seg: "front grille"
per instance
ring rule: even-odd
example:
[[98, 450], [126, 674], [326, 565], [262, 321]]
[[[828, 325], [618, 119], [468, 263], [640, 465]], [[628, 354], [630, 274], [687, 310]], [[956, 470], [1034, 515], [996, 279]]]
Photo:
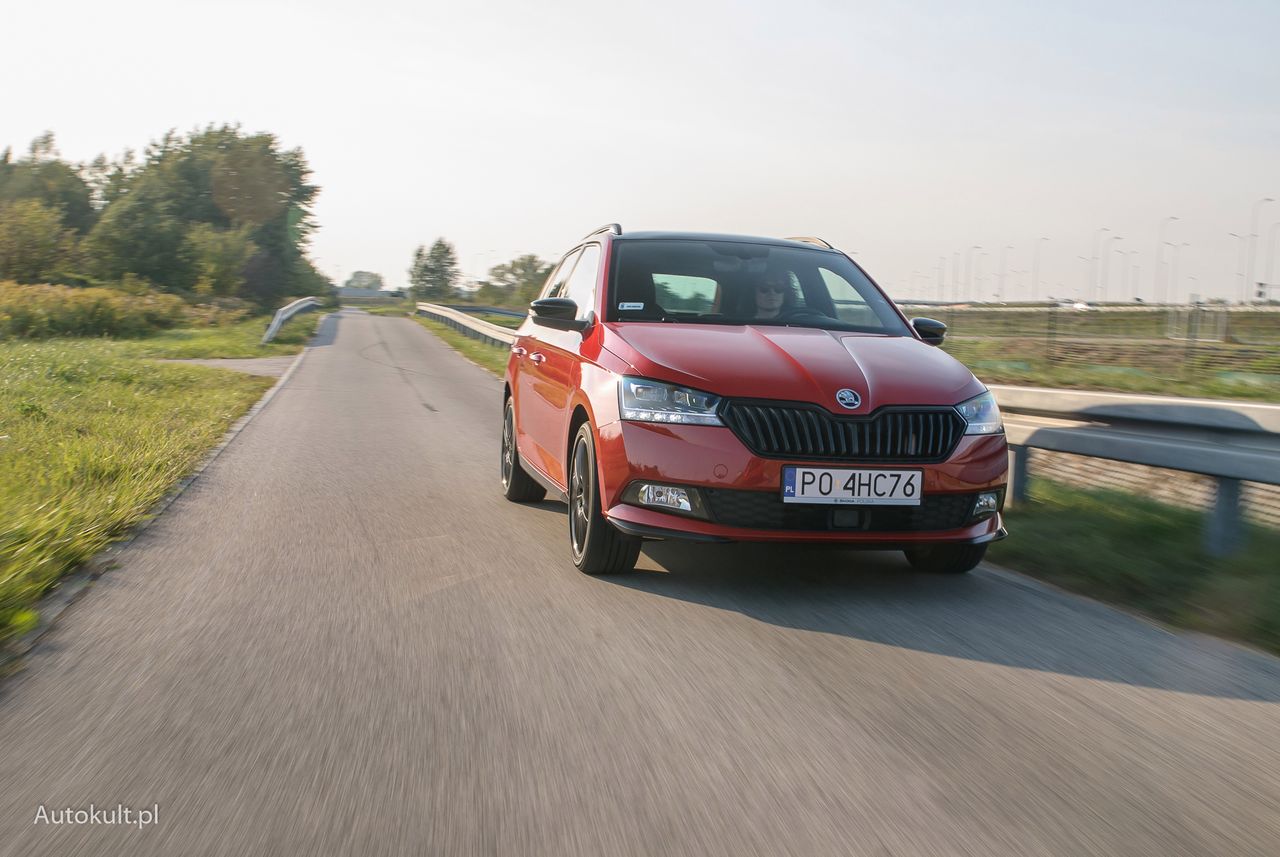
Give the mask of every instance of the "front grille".
[[953, 408], [898, 408], [884, 409], [869, 417], [838, 417], [812, 404], [730, 400], [723, 406], [721, 415], [726, 424], [751, 451], [760, 456], [814, 459], [892, 462], [922, 462], [943, 460], [951, 454], [966, 429], [964, 421]]
[[712, 520], [719, 524], [752, 529], [810, 531], [844, 530], [874, 532], [908, 532], [949, 530], [964, 527], [969, 521], [977, 496], [973, 494], [944, 494], [926, 495], [919, 506], [837, 506], [784, 503], [777, 492], [767, 492], [702, 488], [701, 492], [706, 500]]

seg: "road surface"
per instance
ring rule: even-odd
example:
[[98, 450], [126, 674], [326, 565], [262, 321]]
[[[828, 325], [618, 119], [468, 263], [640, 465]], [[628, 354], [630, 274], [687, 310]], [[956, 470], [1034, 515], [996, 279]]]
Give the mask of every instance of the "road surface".
[[[44, 639], [21, 674], [0, 685], [0, 855], [1109, 855], [1276, 855], [1280, 841], [1280, 667], [1276, 660], [1210, 639], [1174, 634], [1121, 613], [987, 569], [956, 579], [911, 573], [898, 555], [756, 546], [649, 546], [634, 576], [592, 580], [569, 563], [563, 505], [508, 505], [498, 494], [499, 383], [409, 320], [345, 311], [325, 321], [315, 345], [273, 401]], [[39, 809], [159, 806], [157, 823], [142, 827], [37, 823]]]

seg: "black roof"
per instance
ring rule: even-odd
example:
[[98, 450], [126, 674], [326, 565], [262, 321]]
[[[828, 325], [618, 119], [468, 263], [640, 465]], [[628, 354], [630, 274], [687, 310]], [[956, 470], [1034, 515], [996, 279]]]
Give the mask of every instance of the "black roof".
[[711, 233], [664, 231], [632, 231], [613, 236], [615, 241], [636, 240], [680, 240], [703, 241], [726, 241], [808, 249], [836, 252], [811, 243], [785, 239], [766, 237]]

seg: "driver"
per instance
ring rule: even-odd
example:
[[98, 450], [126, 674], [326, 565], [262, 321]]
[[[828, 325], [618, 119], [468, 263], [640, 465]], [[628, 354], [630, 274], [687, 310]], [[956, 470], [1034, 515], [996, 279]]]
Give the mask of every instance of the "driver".
[[754, 318], [760, 320], [776, 319], [793, 304], [793, 293], [789, 271], [769, 271], [755, 287], [755, 309]]

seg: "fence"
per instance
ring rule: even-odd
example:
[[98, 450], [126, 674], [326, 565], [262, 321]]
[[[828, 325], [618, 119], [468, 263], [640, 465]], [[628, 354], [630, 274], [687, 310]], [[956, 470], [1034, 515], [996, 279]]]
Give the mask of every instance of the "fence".
[[983, 375], [995, 375], [1008, 380], [1031, 379], [1047, 372], [1073, 370], [1122, 381], [1211, 382], [1276, 391], [1280, 399], [1280, 310], [1264, 308], [1188, 307], [1125, 307], [1079, 310], [1068, 307], [1010, 308], [929, 307], [907, 312], [939, 318], [950, 326], [945, 349]]

